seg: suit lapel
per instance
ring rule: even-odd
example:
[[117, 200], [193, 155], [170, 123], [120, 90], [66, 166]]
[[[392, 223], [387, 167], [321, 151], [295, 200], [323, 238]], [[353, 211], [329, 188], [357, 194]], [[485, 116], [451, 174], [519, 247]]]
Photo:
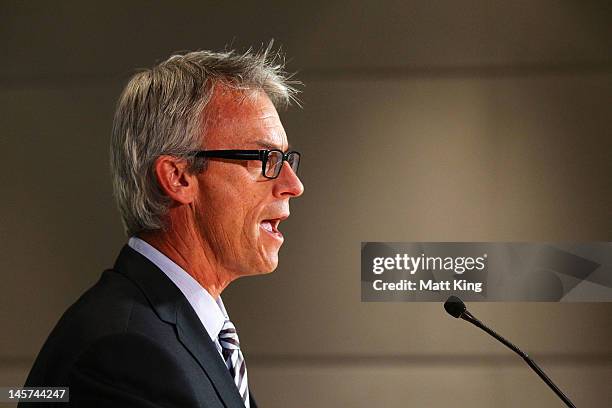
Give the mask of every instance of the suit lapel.
[[[228, 407], [244, 407], [244, 403], [231, 376], [216, 347], [206, 332], [197, 316], [187, 301], [185, 300], [179, 309], [177, 315], [177, 331], [180, 340], [184, 345], [192, 354], [206, 372], [221, 398]], [[202, 333], [206, 334], [204, 337]]]
[[192, 355], [207, 375], [226, 407], [231, 408], [245, 406], [232, 379], [220, 355], [195, 312], [185, 297], [171, 280], [156, 266], [141, 254], [126, 245], [122, 250], [113, 268], [123, 274], [140, 288], [161, 320], [176, 326], [179, 340]]

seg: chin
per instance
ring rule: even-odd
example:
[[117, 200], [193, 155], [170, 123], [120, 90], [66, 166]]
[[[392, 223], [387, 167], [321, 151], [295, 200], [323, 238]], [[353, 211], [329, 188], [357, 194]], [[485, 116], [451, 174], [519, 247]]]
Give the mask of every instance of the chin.
[[237, 274], [238, 277], [252, 276], [269, 274], [275, 271], [278, 265], [278, 255], [272, 256], [267, 256], [254, 260], [247, 264], [243, 264], [243, 266], [234, 270], [240, 271]]
[[278, 260], [274, 260], [276, 261], [271, 263], [260, 273], [264, 274], [268, 274], [274, 272], [277, 268], [278, 264]]
[[262, 274], [267, 274], [271, 273], [275, 271], [278, 265], [278, 253], [273, 253], [275, 254], [271, 254], [265, 258], [265, 262], [259, 269], [258, 267], [259, 272], [257, 273]]

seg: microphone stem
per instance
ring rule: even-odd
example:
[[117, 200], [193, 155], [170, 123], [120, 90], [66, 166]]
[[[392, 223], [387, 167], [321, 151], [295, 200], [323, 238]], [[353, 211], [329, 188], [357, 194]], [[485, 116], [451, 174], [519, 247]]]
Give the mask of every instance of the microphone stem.
[[476, 318], [468, 311], [466, 310], [460, 317], [486, 332], [516, 353], [522, 358], [555, 393], [569, 408], [576, 408], [574, 404], [569, 399], [553, 382], [537, 364], [525, 353], [516, 346], [494, 331], [485, 325]]
[[523, 358], [526, 362], [539, 376], [557, 395], [567, 406], [572, 408], [576, 408], [575, 406], [569, 399], [556, 385], [535, 362], [529, 356], [525, 354]]

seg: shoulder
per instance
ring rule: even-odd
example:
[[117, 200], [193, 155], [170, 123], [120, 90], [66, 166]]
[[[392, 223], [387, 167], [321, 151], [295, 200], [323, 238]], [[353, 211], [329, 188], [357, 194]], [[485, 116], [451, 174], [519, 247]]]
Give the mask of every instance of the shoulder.
[[28, 380], [30, 384], [43, 383], [50, 384], [65, 379], [67, 372], [81, 354], [93, 344], [103, 338], [132, 331], [138, 331], [138, 327], [146, 328], [146, 334], [153, 337], [156, 332], [168, 330], [163, 322], [158, 319], [143, 293], [128, 279], [121, 274], [108, 269], [102, 275], [99, 281], [82, 295], [62, 316], [44, 344], [34, 364]]
[[151, 309], [145, 297], [138, 287], [123, 275], [113, 270], [107, 270], [102, 275], [99, 281], [82, 295], [62, 316], [54, 332], [70, 331], [74, 334], [79, 334], [81, 338], [95, 338], [109, 333], [127, 331], [134, 309]]

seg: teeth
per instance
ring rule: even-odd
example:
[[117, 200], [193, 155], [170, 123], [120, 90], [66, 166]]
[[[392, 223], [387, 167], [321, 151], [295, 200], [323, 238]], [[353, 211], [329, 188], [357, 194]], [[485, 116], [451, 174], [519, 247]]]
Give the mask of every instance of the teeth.
[[261, 225], [266, 231], [273, 232], [273, 228], [270, 222], [268, 221], [262, 221]]

